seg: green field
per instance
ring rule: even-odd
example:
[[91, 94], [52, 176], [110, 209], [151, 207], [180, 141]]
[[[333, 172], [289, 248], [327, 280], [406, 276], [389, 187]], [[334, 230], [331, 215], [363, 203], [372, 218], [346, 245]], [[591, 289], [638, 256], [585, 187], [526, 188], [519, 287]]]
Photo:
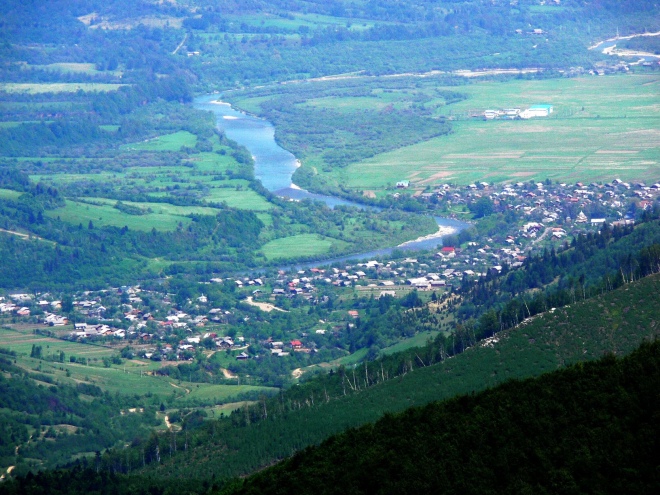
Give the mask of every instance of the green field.
[[421, 332], [409, 338], [403, 340], [391, 346], [385, 348], [381, 350], [381, 355], [388, 355], [407, 350], [414, 347], [423, 347], [428, 344], [428, 340], [432, 340], [440, 333], [437, 331], [430, 331], [428, 332]]
[[267, 259], [292, 258], [320, 255], [330, 252], [332, 246], [339, 243], [346, 244], [341, 241], [334, 239], [327, 238], [317, 234], [301, 234], [297, 235], [276, 239], [265, 244], [261, 250]]
[[89, 359], [100, 359], [111, 356], [114, 352], [112, 349], [103, 346], [83, 344], [76, 342], [71, 342], [32, 333], [29, 331], [17, 331], [4, 327], [0, 327], [0, 338], [1, 346], [16, 351], [17, 353], [29, 355], [33, 345], [41, 345], [43, 349], [43, 355], [58, 354], [62, 351], [66, 354], [67, 358], [72, 355]]
[[178, 131], [178, 132], [161, 136], [139, 143], [133, 143], [122, 146], [125, 149], [143, 151], [179, 151], [182, 146], [194, 147], [197, 141], [197, 137], [193, 134], [187, 131]]
[[[257, 15], [226, 16], [238, 23], [244, 23], [249, 26], [272, 27], [283, 29], [297, 30], [301, 27], [316, 28], [339, 26], [347, 27], [352, 30], [360, 30], [365, 29], [374, 25], [374, 21], [329, 16], [318, 14], [309, 14], [295, 13], [289, 17], [285, 17], [264, 13]], [[385, 22], [381, 24], [394, 24]]]
[[97, 205], [67, 200], [65, 206], [54, 210], [47, 210], [46, 215], [55, 218], [59, 217], [62, 221], [76, 225], [82, 224], [86, 229], [90, 221], [96, 226], [112, 226], [121, 228], [125, 226], [134, 230], [150, 231], [154, 228], [161, 231], [168, 231], [175, 230], [180, 222], [184, 227], [192, 220], [184, 216], [168, 213], [147, 213], [143, 215], [133, 215], [125, 213], [108, 204], [104, 205]]
[[[17, 364], [27, 369], [42, 373], [59, 382], [74, 385], [81, 382], [92, 383], [112, 393], [153, 394], [170, 397], [175, 395], [181, 403], [197, 400], [207, 402], [224, 402], [238, 394], [253, 391], [271, 391], [271, 388], [245, 385], [220, 385], [174, 381], [166, 377], [150, 375], [150, 372], [161, 367], [161, 363], [141, 359], [124, 360], [123, 364], [105, 367], [102, 360], [118, 354], [118, 350], [105, 345], [88, 344], [60, 339], [32, 333], [30, 329], [17, 330], [0, 326], [0, 340], [2, 346], [18, 353]], [[43, 359], [37, 359], [29, 357], [33, 345], [41, 346]], [[65, 353], [65, 359], [62, 363], [49, 360], [52, 355], [58, 356], [61, 351]], [[88, 359], [88, 364], [73, 363], [68, 359], [72, 356]]]
[[27, 93], [31, 94], [48, 93], [73, 93], [80, 90], [88, 92], [104, 92], [115, 91], [121, 87], [127, 85], [123, 84], [97, 83], [0, 83], [0, 91], [4, 91], [10, 93]]
[[246, 188], [239, 189], [231, 188], [216, 188], [210, 190], [204, 199], [211, 202], [224, 202], [230, 207], [247, 210], [259, 211], [263, 212], [271, 209], [273, 205], [267, 201], [264, 197], [255, 192], [254, 190]]
[[[167, 203], [139, 202], [123, 201], [123, 204], [143, 209], [151, 210], [151, 214], [162, 215], [185, 216], [194, 214], [199, 215], [216, 215], [220, 210], [215, 208], [198, 206], [180, 206]], [[101, 198], [80, 198], [81, 201], [92, 203], [114, 206], [117, 202], [116, 200]]]
[[[623, 75], [571, 79], [491, 81], [480, 82], [455, 88], [470, 95], [467, 100], [439, 108], [437, 113], [458, 118], [451, 134], [382, 154], [330, 173], [338, 183], [359, 189], [392, 187], [398, 180], [409, 179], [415, 188], [447, 182], [465, 184], [479, 180], [492, 182], [550, 178], [562, 181], [610, 181], [615, 178], [626, 180], [658, 180], [660, 173], [660, 77], [652, 75]], [[513, 121], [485, 121], [467, 118], [468, 111], [482, 111], [489, 108], [524, 108], [535, 103], [548, 103], [554, 105], [555, 112], [548, 118]]]
[[21, 192], [7, 189], [1, 189], [0, 187], [0, 199], [16, 199], [22, 194]]

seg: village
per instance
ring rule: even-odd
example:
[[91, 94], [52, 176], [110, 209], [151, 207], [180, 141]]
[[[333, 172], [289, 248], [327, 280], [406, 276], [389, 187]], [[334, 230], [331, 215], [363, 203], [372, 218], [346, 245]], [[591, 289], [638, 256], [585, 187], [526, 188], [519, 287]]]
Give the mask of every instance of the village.
[[[34, 331], [62, 339], [97, 343], [113, 348], [125, 358], [137, 357], [174, 364], [189, 361], [221, 351], [226, 358], [236, 361], [286, 359], [299, 354], [333, 356], [343, 347], [343, 332], [354, 327], [356, 320], [365, 317], [362, 301], [386, 297], [403, 298], [415, 290], [426, 301], [454, 293], [464, 284], [522, 267], [529, 256], [569, 245], [573, 237], [602, 229], [604, 224], [612, 227], [632, 225], [644, 212], [658, 203], [660, 184], [628, 183], [615, 179], [608, 183], [572, 184], [545, 182], [520, 182], [503, 185], [481, 183], [464, 186], [444, 185], [414, 196], [418, 201], [432, 203], [437, 208], [462, 208], [480, 217], [468, 228], [443, 237], [441, 246], [433, 250], [414, 252], [399, 251], [386, 258], [324, 266], [311, 264], [293, 269], [265, 269], [259, 276], [215, 277], [195, 283], [197, 290], [185, 297], [154, 286], [125, 286], [69, 294], [7, 293], [0, 295], [0, 323], [4, 325], [32, 325]], [[334, 307], [313, 314], [313, 308], [333, 306], [328, 301], [335, 301]], [[295, 313], [297, 319], [285, 320]], [[292, 367], [300, 360], [291, 360]]]

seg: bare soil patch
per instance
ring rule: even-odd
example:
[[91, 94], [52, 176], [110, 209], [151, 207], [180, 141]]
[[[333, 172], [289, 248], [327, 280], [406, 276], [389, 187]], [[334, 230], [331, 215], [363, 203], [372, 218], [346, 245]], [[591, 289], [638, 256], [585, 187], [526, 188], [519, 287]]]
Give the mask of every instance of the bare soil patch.
[[270, 312], [274, 310], [284, 312], [288, 312], [288, 311], [281, 309], [270, 303], [258, 302], [253, 301], [253, 297], [251, 296], [246, 299], [246, 302], [250, 305], [257, 307], [263, 311]]

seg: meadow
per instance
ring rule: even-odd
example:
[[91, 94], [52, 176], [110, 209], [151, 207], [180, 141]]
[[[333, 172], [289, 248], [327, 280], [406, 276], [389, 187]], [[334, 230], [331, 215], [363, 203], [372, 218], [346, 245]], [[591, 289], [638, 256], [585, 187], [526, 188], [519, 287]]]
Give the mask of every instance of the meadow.
[[335, 245], [339, 250], [339, 245], [344, 246], [348, 244], [345, 242], [325, 237], [318, 234], [300, 234], [292, 236], [280, 238], [271, 241], [262, 246], [261, 251], [267, 259], [271, 260], [281, 258], [289, 258], [315, 256], [328, 253]]
[[74, 93], [80, 90], [88, 92], [106, 92], [115, 91], [121, 87], [127, 85], [123, 84], [101, 83], [0, 83], [0, 90], [9, 93], [26, 93], [30, 94], [51, 93]]
[[[102, 361], [118, 354], [118, 347], [105, 344], [94, 344], [71, 341], [34, 333], [31, 326], [11, 328], [0, 326], [0, 339], [3, 347], [17, 352], [17, 364], [25, 369], [38, 372], [48, 376], [56, 382], [74, 385], [82, 382], [94, 384], [103, 390], [113, 393], [151, 394], [174, 400], [173, 404], [182, 406], [188, 403], [200, 402], [207, 403], [224, 403], [241, 394], [254, 391], [270, 391], [270, 388], [248, 385], [222, 385], [203, 383], [195, 383], [179, 380], [173, 380], [164, 376], [152, 375], [153, 371], [162, 367], [161, 363], [143, 359], [123, 360], [122, 365], [112, 364], [107, 365]], [[29, 357], [33, 345], [42, 347], [43, 360]], [[87, 364], [69, 362], [72, 356], [78, 359], [86, 359]], [[63, 351], [65, 356], [63, 363], [52, 359], [58, 356]]]
[[171, 231], [176, 229], [180, 224], [185, 226], [191, 222], [191, 218], [171, 213], [146, 213], [142, 215], [132, 215], [119, 210], [110, 204], [93, 204], [70, 200], [66, 200], [66, 206], [53, 210], [46, 211], [46, 215], [74, 225], [82, 224], [86, 229], [91, 221], [93, 226], [110, 226], [122, 228], [125, 226], [133, 230], [150, 231], [154, 229], [161, 231]]
[[18, 197], [22, 194], [18, 191], [11, 190], [7, 189], [1, 189], [0, 187], [0, 199], [13, 199], [11, 200], [18, 199]]
[[[656, 75], [629, 75], [538, 80], [481, 81], [457, 88], [468, 95], [466, 100], [434, 108], [435, 114], [455, 119], [453, 133], [375, 156], [329, 174], [336, 182], [357, 189], [375, 189], [392, 187], [398, 180], [409, 179], [413, 187], [422, 188], [446, 182], [466, 184], [479, 180], [495, 182], [549, 178], [560, 181], [609, 181], [616, 179], [657, 181], [660, 158], [660, 120], [658, 116], [660, 80]], [[523, 108], [536, 103], [548, 103], [554, 105], [554, 113], [548, 118], [489, 121], [469, 118], [467, 114], [481, 112], [489, 108]]]
[[121, 147], [124, 149], [140, 151], [179, 151], [183, 146], [194, 147], [197, 141], [197, 137], [193, 134], [187, 131], [178, 131], [178, 132], [157, 137], [143, 142], [124, 145]]
[[339, 26], [346, 27], [351, 30], [361, 30], [373, 27], [375, 21], [340, 17], [329, 16], [320, 14], [306, 13], [296, 13], [286, 17], [264, 13], [257, 15], [244, 15], [236, 16], [228, 15], [227, 18], [235, 22], [251, 26], [267, 27], [276, 28], [284, 30], [298, 31], [301, 27], [306, 28], [327, 28]]

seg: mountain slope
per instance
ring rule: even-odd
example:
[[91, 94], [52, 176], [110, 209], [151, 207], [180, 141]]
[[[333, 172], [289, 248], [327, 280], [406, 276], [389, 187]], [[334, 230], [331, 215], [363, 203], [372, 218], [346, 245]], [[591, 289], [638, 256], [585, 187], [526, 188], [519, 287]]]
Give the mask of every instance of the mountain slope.
[[[371, 386], [357, 393], [327, 399], [316, 394], [300, 401], [299, 410], [269, 409], [267, 419], [245, 425], [241, 411], [234, 416], [233, 422], [208, 422], [191, 443], [192, 448], [171, 457], [163, 455], [160, 463], [148, 464], [145, 473], [165, 477], [189, 477], [192, 465], [197, 478], [228, 477], [247, 474], [287, 457], [299, 449], [318, 443], [332, 434], [376, 420], [384, 414], [491, 387], [511, 378], [525, 378], [538, 375], [572, 363], [596, 359], [609, 352], [621, 355], [631, 352], [645, 339], [654, 339], [660, 335], [660, 276], [654, 275], [600, 296], [538, 316], [513, 329], [500, 333], [496, 337], [439, 364], [423, 367], [417, 362], [410, 363], [415, 371]], [[170, 452], [171, 438], [161, 437], [160, 452]]]
[[660, 399], [660, 342], [651, 344], [645, 344], [633, 354], [621, 360], [608, 356], [596, 362], [580, 364], [523, 382], [512, 381], [476, 396], [466, 396], [409, 410], [398, 416], [389, 415], [375, 423], [331, 438], [318, 447], [307, 449], [284, 463], [258, 474], [223, 494], [318, 494], [493, 493], [652, 493], [660, 480], [657, 469]]

